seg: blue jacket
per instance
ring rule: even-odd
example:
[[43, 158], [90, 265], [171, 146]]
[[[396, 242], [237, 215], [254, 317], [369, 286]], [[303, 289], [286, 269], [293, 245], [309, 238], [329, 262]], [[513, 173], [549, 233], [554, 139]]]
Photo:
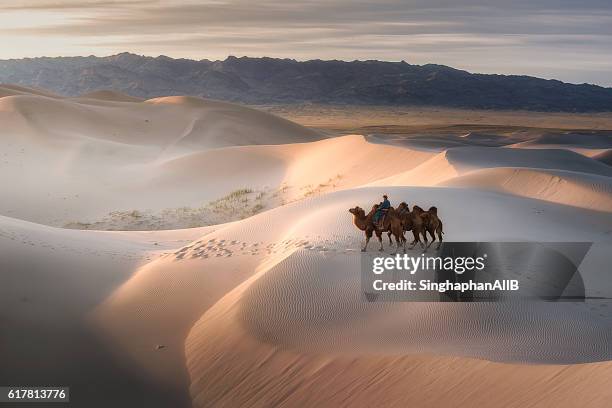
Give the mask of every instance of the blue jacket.
[[387, 209], [391, 207], [390, 201], [387, 199], [385, 199], [381, 204], [379, 207], [379, 209]]

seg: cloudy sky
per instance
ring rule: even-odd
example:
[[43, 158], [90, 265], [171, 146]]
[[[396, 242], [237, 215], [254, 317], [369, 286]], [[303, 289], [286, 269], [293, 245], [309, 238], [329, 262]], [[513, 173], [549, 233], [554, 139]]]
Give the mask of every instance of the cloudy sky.
[[381, 0], [307, 0], [303, 1], [277, 0], [212, 0], [208, 1], [156, 0], [12, 0], [0, 2], [0, 59], [42, 56], [107, 55], [125, 51], [154, 56], [161, 55], [199, 59], [223, 59], [229, 55], [285, 57], [300, 59], [375, 59], [395, 61], [403, 60], [414, 64], [435, 63], [448, 65], [474, 72], [526, 74], [578, 83], [586, 82], [612, 86], [612, 0]]

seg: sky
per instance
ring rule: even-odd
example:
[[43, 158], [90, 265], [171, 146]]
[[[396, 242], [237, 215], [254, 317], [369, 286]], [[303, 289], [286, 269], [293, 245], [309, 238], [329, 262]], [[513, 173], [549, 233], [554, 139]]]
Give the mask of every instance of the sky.
[[576, 83], [591, 83], [612, 87], [612, 0], [368, 0], [217, 0], [203, 1], [181, 0], [13, 0], [0, 2], [0, 59], [46, 56], [110, 55], [126, 51], [149, 56], [165, 55], [176, 58], [205, 59], [225, 59], [228, 55], [281, 57], [301, 60], [320, 59], [406, 61], [413, 64], [443, 64], [473, 72], [530, 75]]

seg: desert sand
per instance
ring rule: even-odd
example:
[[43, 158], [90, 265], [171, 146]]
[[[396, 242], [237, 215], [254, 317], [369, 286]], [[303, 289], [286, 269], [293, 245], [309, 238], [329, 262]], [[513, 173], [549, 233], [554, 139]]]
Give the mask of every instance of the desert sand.
[[[310, 128], [249, 107], [188, 97], [168, 97], [142, 101], [109, 90], [67, 99], [39, 90], [3, 85], [0, 89], [0, 333], [0, 383], [55, 383], [72, 387], [73, 406], [228, 407], [248, 406], [515, 407], [606, 407], [612, 405], [612, 302], [606, 297], [612, 290], [609, 268], [612, 239], [612, 169], [609, 165], [612, 123], [606, 115], [578, 115], [478, 112], [478, 124], [468, 120], [475, 112], [432, 112], [409, 119], [410, 111], [401, 113], [401, 123], [380, 112], [330, 114], [314, 121], [317, 110], [290, 117]], [[438, 207], [448, 241], [507, 241], [594, 242], [579, 268], [589, 300], [582, 302], [506, 304], [484, 303], [366, 303], [360, 297], [359, 250], [364, 241], [347, 210], [357, 205], [368, 209], [385, 192], [392, 201]], [[289, 116], [286, 108], [266, 110]]]

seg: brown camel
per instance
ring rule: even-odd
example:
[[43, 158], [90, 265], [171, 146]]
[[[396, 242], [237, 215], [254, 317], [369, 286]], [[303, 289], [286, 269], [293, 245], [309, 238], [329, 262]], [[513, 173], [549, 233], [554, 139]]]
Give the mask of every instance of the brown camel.
[[402, 223], [394, 209], [390, 208], [383, 220], [381, 225], [376, 225], [373, 221], [373, 217], [379, 205], [374, 205], [371, 211], [366, 215], [364, 210], [357, 206], [348, 210], [353, 216], [353, 222], [356, 227], [365, 232], [366, 240], [364, 247], [362, 248], [362, 252], [366, 252], [369, 241], [375, 232], [380, 244], [379, 251], [383, 251], [382, 236], [382, 232], [388, 232], [394, 236], [398, 251], [400, 244], [402, 244], [405, 252], [405, 238], [403, 234]]
[[424, 220], [420, 215], [422, 211], [419, 206], [415, 206], [416, 211], [411, 212], [409, 207], [404, 201], [398, 205], [397, 212], [402, 222], [404, 232], [405, 231], [412, 231], [414, 239], [412, 243], [410, 249], [413, 249], [418, 242], [424, 250], [427, 243], [427, 238], [425, 235], [425, 246], [419, 237], [424, 232]]
[[428, 239], [426, 233], [425, 218], [427, 218], [422, 215], [425, 214], [425, 210], [419, 206], [414, 204], [413, 208], [412, 213], [416, 218], [422, 220], [420, 221], [422, 226], [420, 230], [420, 234], [422, 235], [424, 242], [424, 246], [425, 244], [424, 250], [426, 250], [428, 246]]
[[[444, 234], [442, 221], [440, 219], [437, 214], [437, 209], [434, 205], [428, 209], [430, 210], [421, 213], [420, 215], [423, 220], [424, 229], [423, 233], [424, 237], [427, 231], [430, 235], [432, 240], [426, 249], [433, 244], [436, 239], [434, 233], [436, 233], [439, 241], [437, 245], [436, 250], [440, 249], [443, 240], [442, 235]], [[425, 237], [425, 241], [427, 244], [427, 240]]]

